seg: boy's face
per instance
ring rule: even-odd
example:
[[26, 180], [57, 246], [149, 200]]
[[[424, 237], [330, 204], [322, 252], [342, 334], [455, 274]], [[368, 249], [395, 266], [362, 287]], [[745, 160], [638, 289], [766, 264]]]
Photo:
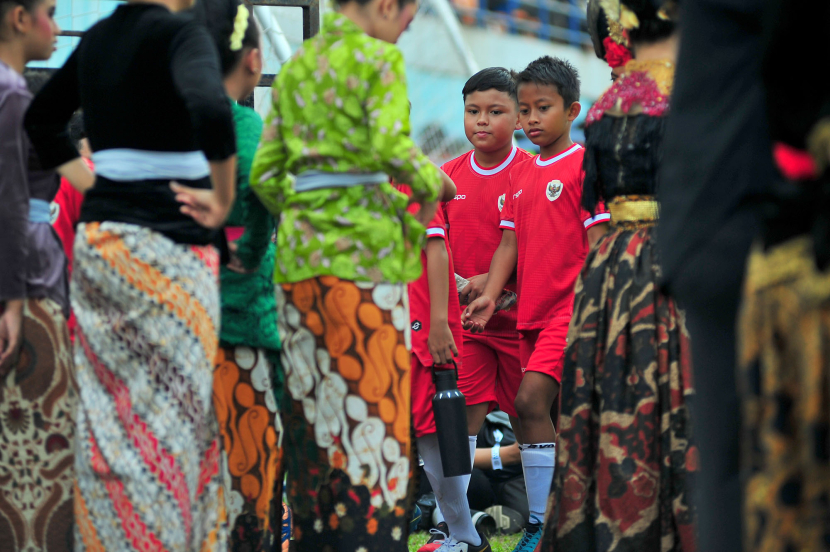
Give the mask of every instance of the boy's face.
[[569, 131], [570, 125], [580, 112], [580, 104], [575, 102], [566, 108], [562, 97], [554, 85], [540, 85], [533, 83], [525, 83], [520, 85], [518, 90], [519, 108], [519, 121], [528, 138], [537, 146], [544, 147], [552, 144]]
[[508, 93], [492, 89], [473, 92], [466, 97], [464, 123], [466, 136], [476, 150], [484, 152], [496, 151], [512, 141], [513, 132], [521, 128], [518, 123], [518, 111], [516, 103]]

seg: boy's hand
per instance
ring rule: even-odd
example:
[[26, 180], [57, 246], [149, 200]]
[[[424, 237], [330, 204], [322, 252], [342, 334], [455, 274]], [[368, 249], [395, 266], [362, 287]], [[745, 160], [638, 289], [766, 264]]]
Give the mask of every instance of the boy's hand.
[[482, 295], [470, 304], [462, 314], [462, 322], [464, 329], [470, 330], [474, 333], [482, 333], [487, 323], [494, 313], [496, 305], [494, 301], [486, 295]]
[[458, 357], [458, 351], [453, 338], [452, 333], [445, 321], [442, 323], [431, 323], [428, 341], [428, 349], [432, 357], [434, 364], [439, 365], [450, 364], [453, 357]]
[[459, 298], [462, 305], [468, 305], [480, 297], [484, 291], [485, 285], [487, 281], [488, 273], [477, 275], [469, 278], [468, 283], [461, 291], [459, 294]]

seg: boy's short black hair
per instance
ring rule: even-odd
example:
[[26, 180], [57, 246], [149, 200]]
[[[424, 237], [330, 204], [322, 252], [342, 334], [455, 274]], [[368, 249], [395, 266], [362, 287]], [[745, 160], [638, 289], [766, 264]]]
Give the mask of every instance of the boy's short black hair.
[[530, 63], [525, 69], [518, 74], [517, 81], [518, 86], [528, 83], [555, 86], [559, 94], [563, 97], [565, 109], [579, 100], [580, 92], [580, 81], [577, 69], [569, 62], [560, 58], [555, 58], [548, 56], [543, 56]]
[[516, 73], [503, 67], [492, 67], [481, 70], [471, 77], [465, 84], [462, 90], [463, 99], [466, 101], [467, 96], [474, 92], [494, 89], [498, 91], [506, 93], [518, 104]]

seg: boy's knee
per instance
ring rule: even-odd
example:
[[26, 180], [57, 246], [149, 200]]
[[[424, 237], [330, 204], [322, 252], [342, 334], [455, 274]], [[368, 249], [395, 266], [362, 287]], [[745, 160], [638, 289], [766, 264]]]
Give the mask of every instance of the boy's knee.
[[520, 419], [541, 419], [546, 417], [550, 418], [549, 408], [546, 407], [547, 402], [544, 397], [534, 396], [537, 394], [530, 392], [524, 392], [521, 389], [514, 401], [514, 407]]

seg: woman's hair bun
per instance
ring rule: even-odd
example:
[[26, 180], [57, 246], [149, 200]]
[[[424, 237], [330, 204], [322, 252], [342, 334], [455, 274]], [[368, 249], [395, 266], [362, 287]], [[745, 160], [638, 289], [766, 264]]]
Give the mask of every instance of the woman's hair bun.
[[242, 48], [231, 48], [231, 39], [234, 34], [235, 22], [240, 11], [239, 7], [245, 5], [238, 0], [198, 0], [195, 9], [197, 17], [205, 24], [218, 50], [222, 74], [226, 75], [234, 69], [241, 59], [245, 47], [258, 48], [260, 36], [253, 14], [253, 7], [248, 7], [248, 19], [247, 26], [241, 41]]
[[677, 2], [673, 0], [619, 0], [622, 7], [635, 15], [638, 24], [632, 28], [624, 24], [628, 30], [629, 38], [633, 43], [652, 42], [666, 38], [672, 34], [676, 28], [677, 8]]

